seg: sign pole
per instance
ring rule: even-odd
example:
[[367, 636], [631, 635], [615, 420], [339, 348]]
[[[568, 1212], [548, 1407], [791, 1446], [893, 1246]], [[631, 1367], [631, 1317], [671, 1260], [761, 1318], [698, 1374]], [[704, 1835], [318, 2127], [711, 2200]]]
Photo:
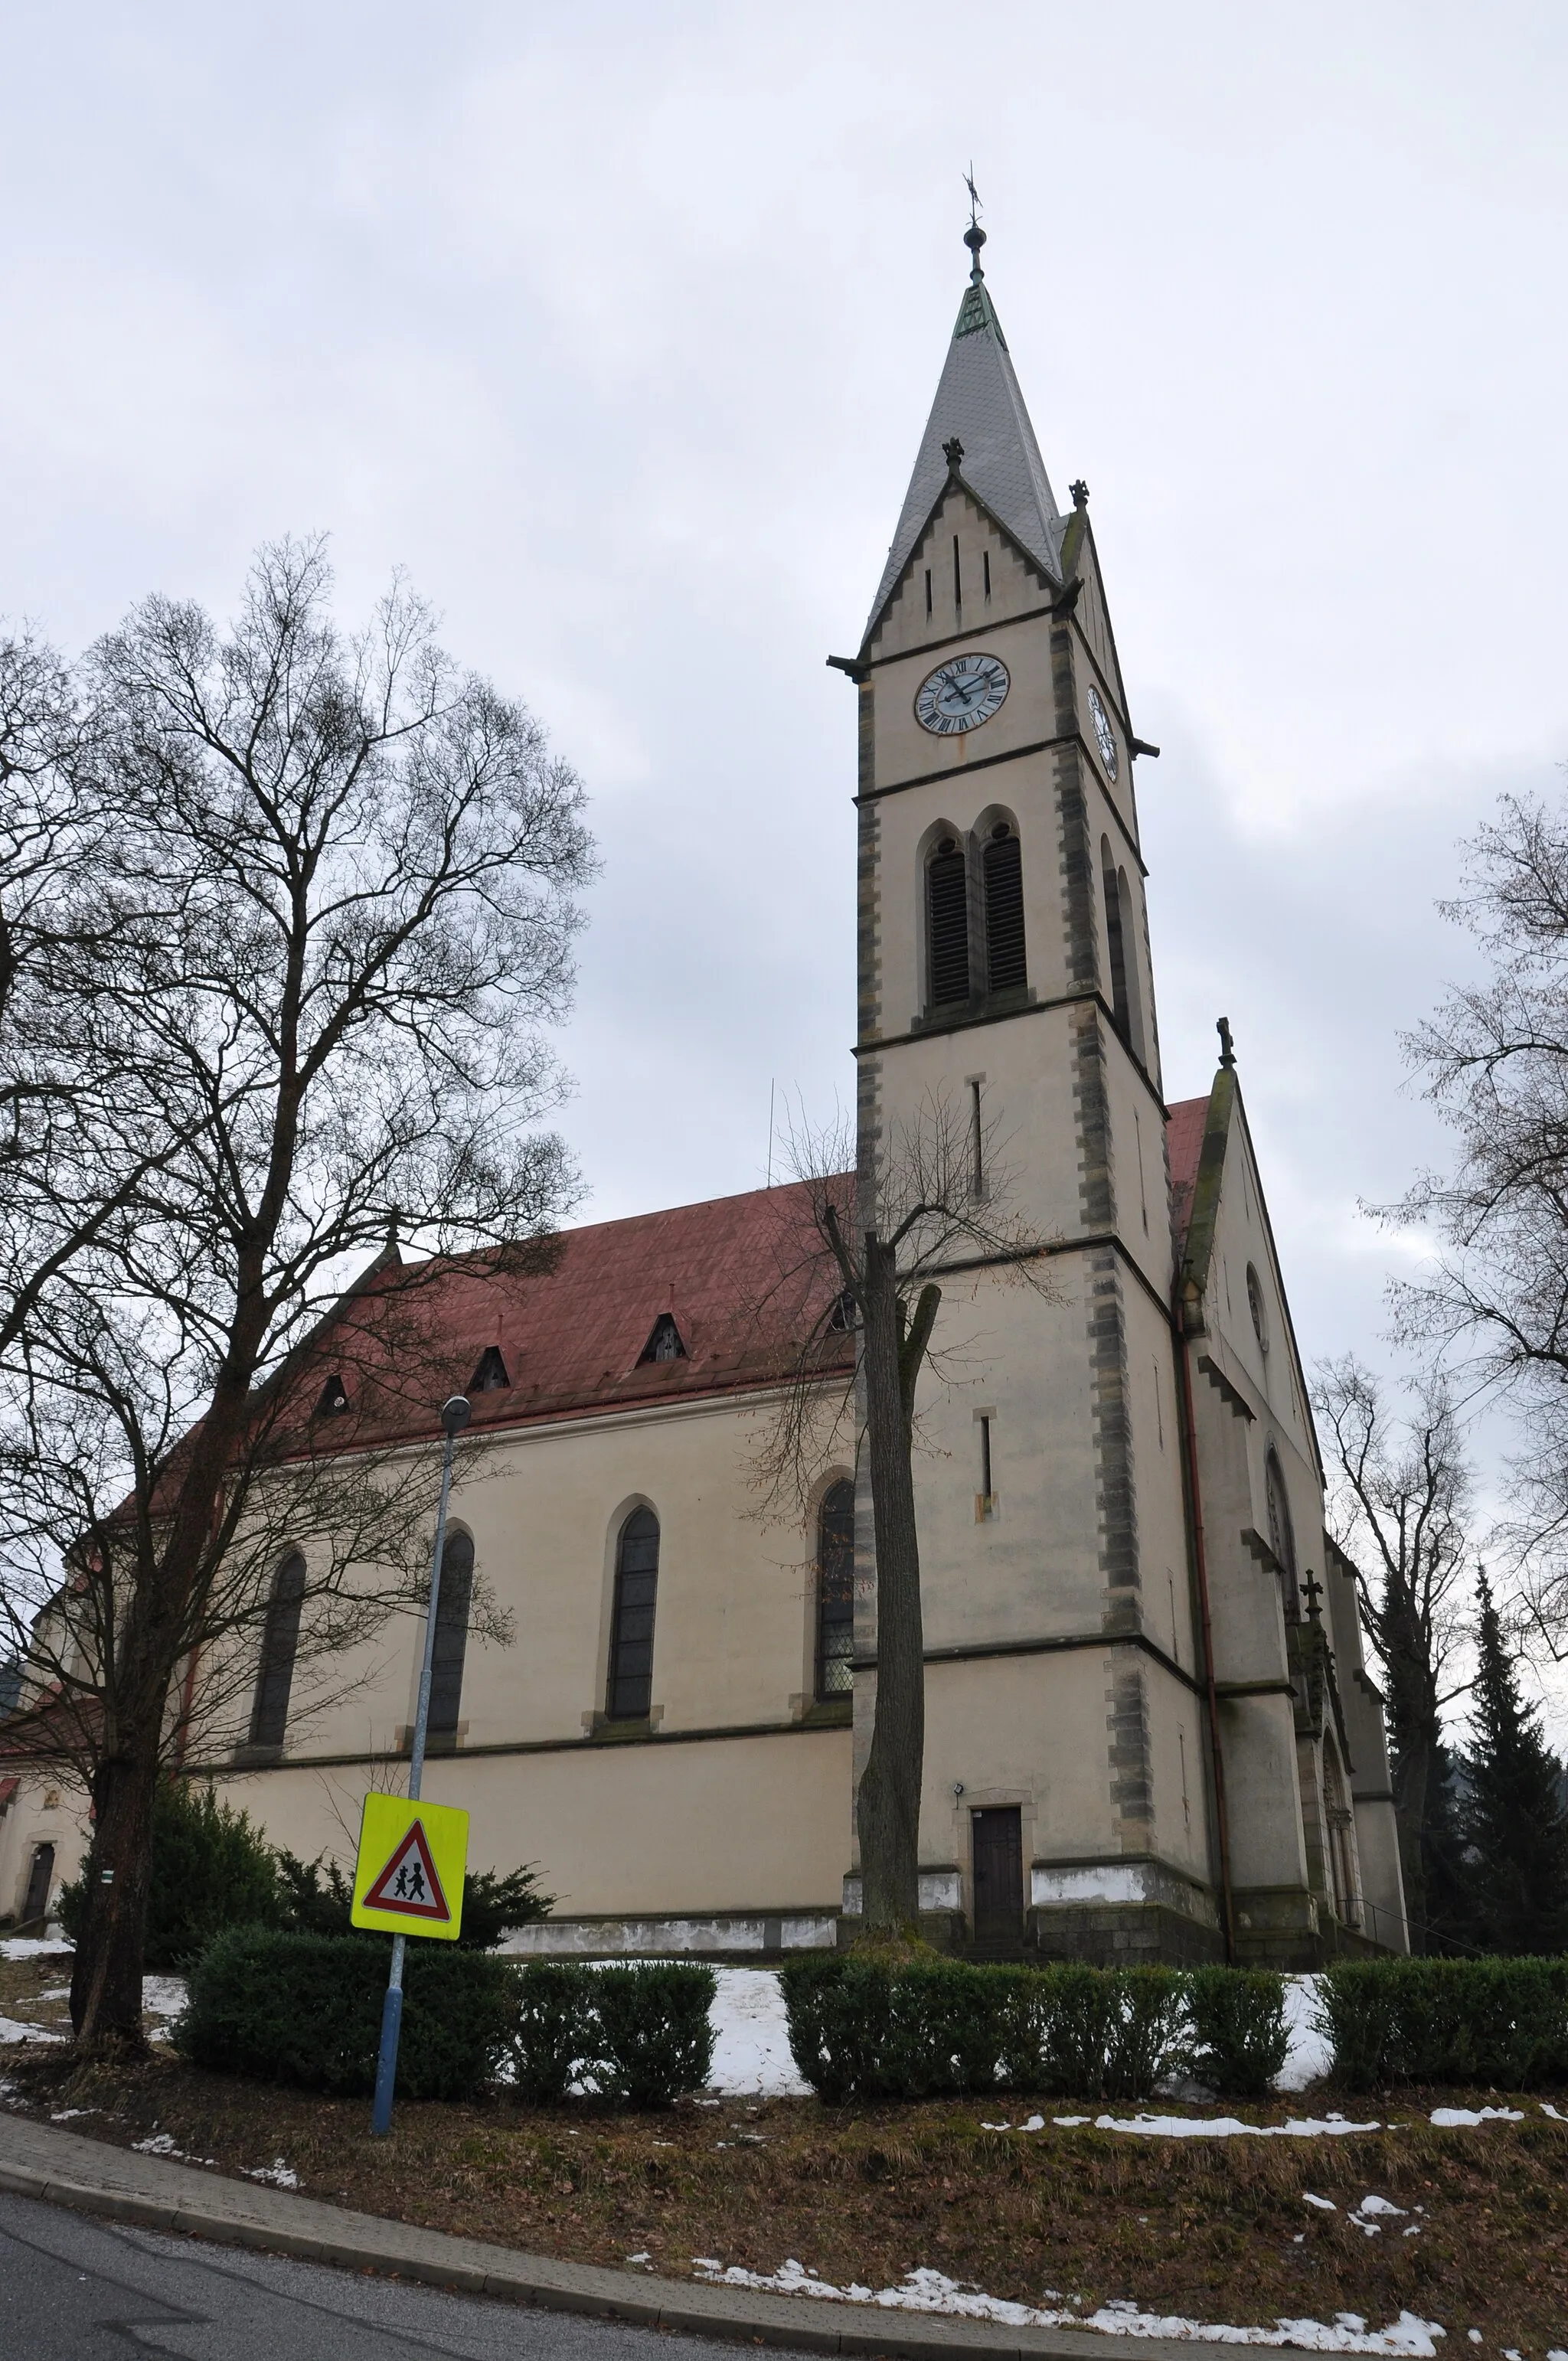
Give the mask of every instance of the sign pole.
[[[433, 1676], [434, 1639], [455, 1436], [468, 1424], [472, 1409], [466, 1397], [455, 1394], [443, 1406], [441, 1420], [445, 1437], [422, 1669], [411, 1758], [409, 1800], [420, 1799]], [[401, 1933], [394, 1935], [389, 1983], [384, 2004], [372, 2118], [372, 2135], [381, 2136], [389, 2134], [402, 2008], [406, 1938]]]

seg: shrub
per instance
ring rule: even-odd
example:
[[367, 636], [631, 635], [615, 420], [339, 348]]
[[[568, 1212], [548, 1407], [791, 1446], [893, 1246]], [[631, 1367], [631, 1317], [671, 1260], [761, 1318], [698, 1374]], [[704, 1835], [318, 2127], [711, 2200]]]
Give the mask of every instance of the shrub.
[[[508, 1929], [546, 1918], [555, 1898], [539, 1892], [536, 1871], [525, 1867], [502, 1875], [492, 1870], [466, 1874], [458, 1948], [468, 1949], [493, 1950]], [[308, 1863], [285, 1851], [277, 1858], [280, 1924], [298, 1932], [345, 1936], [352, 1932], [353, 1883], [334, 1862], [323, 1863], [323, 1856]]]
[[594, 2054], [588, 2067], [589, 2082], [598, 2094], [634, 2107], [664, 2107], [683, 2093], [705, 2087], [709, 2076], [715, 2036], [709, 2015], [718, 1982], [711, 1968], [685, 1962], [659, 1962], [600, 1968], [593, 1972], [592, 1991]]
[[790, 1962], [781, 1971], [793, 2055], [804, 2077], [830, 2103], [850, 2097], [921, 2098], [992, 2089], [997, 2084], [1001, 2061], [1027, 2042], [1021, 2029], [1026, 2008], [1019, 1989], [1030, 1981], [1023, 1971], [938, 1961], [900, 1966], [852, 1955]]
[[512, 2078], [519, 2096], [533, 2104], [560, 2102], [592, 2058], [595, 2046], [593, 1996], [595, 1971], [582, 1964], [536, 1960], [514, 1971], [517, 2005], [512, 2057]]
[[1187, 1982], [1191, 2041], [1190, 2062], [1194, 2071], [1219, 2092], [1242, 2097], [1263, 2097], [1284, 2064], [1289, 2046], [1283, 1976], [1272, 1971], [1207, 1967], [1192, 1971]]
[[1328, 1971], [1320, 1983], [1319, 2021], [1332, 2045], [1336, 2075], [1352, 2088], [1363, 2089], [1397, 2082], [1461, 2082], [1522, 2090], [1562, 2080], [1568, 2072], [1568, 1959], [1417, 1959], [1338, 1963]]
[[894, 1967], [852, 1956], [792, 1962], [781, 1971], [793, 2054], [803, 2075], [827, 2101], [868, 2097], [916, 2099], [1008, 2088], [1089, 2097], [1132, 2097], [1146, 2092], [1182, 2056], [1184, 1979], [1172, 1969], [1106, 1971], [1074, 1964], [1035, 1970], [938, 1963]]
[[[189, 2006], [173, 2029], [175, 2047], [199, 2066], [337, 2093], [368, 2092], [373, 2088], [388, 1970], [384, 1943], [238, 1927], [217, 1938], [192, 1972]], [[399, 2092], [408, 2099], [461, 2099], [490, 2079], [511, 2035], [515, 2015], [514, 1982], [504, 1963], [455, 1946], [414, 1945], [408, 1951], [398, 2074]]]
[[[276, 1856], [247, 1813], [218, 1801], [212, 1788], [194, 1788], [184, 1780], [160, 1781], [152, 1812], [150, 1876], [145, 1959], [149, 1971], [183, 1971], [219, 1933], [236, 1926], [277, 1926], [280, 1916]], [[75, 1938], [80, 1932], [85, 1907], [84, 1874], [60, 1893], [59, 1908], [67, 1933]]]

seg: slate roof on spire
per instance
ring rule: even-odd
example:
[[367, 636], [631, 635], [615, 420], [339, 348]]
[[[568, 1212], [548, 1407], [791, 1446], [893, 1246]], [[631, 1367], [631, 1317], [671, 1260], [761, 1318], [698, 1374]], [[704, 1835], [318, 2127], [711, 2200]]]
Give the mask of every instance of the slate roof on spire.
[[963, 445], [962, 478], [1052, 580], [1061, 580], [1060, 548], [1063, 525], [994, 305], [977, 263], [961, 302], [936, 397], [865, 632], [870, 637], [949, 476], [942, 446], [956, 435]]

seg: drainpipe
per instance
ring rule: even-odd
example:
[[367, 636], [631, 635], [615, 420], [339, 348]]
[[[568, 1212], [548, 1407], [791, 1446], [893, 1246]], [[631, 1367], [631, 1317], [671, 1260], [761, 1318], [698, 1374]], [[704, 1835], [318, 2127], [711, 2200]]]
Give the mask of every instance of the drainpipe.
[[1172, 1317], [1178, 1348], [1176, 1356], [1181, 1389], [1183, 1425], [1203, 1656], [1207, 1713], [1213, 1772], [1224, 1947], [1227, 1964], [1234, 1964], [1236, 1948], [1224, 1771], [1220, 1731], [1212, 1635], [1189, 1341], [1182, 1310], [1179, 1274], [1173, 1295]]

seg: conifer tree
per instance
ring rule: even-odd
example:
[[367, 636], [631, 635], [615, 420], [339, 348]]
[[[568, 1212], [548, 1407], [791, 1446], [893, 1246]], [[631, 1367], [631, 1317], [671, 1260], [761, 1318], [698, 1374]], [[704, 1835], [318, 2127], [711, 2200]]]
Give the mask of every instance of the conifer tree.
[[1554, 1952], [1568, 1948], [1568, 1813], [1563, 1802], [1560, 1766], [1541, 1738], [1540, 1708], [1526, 1705], [1485, 1571], [1478, 1575], [1480, 1654], [1474, 1693], [1473, 1745], [1464, 1763], [1467, 1790], [1461, 1807], [1470, 1941], [1483, 1950], [1518, 1955]]

